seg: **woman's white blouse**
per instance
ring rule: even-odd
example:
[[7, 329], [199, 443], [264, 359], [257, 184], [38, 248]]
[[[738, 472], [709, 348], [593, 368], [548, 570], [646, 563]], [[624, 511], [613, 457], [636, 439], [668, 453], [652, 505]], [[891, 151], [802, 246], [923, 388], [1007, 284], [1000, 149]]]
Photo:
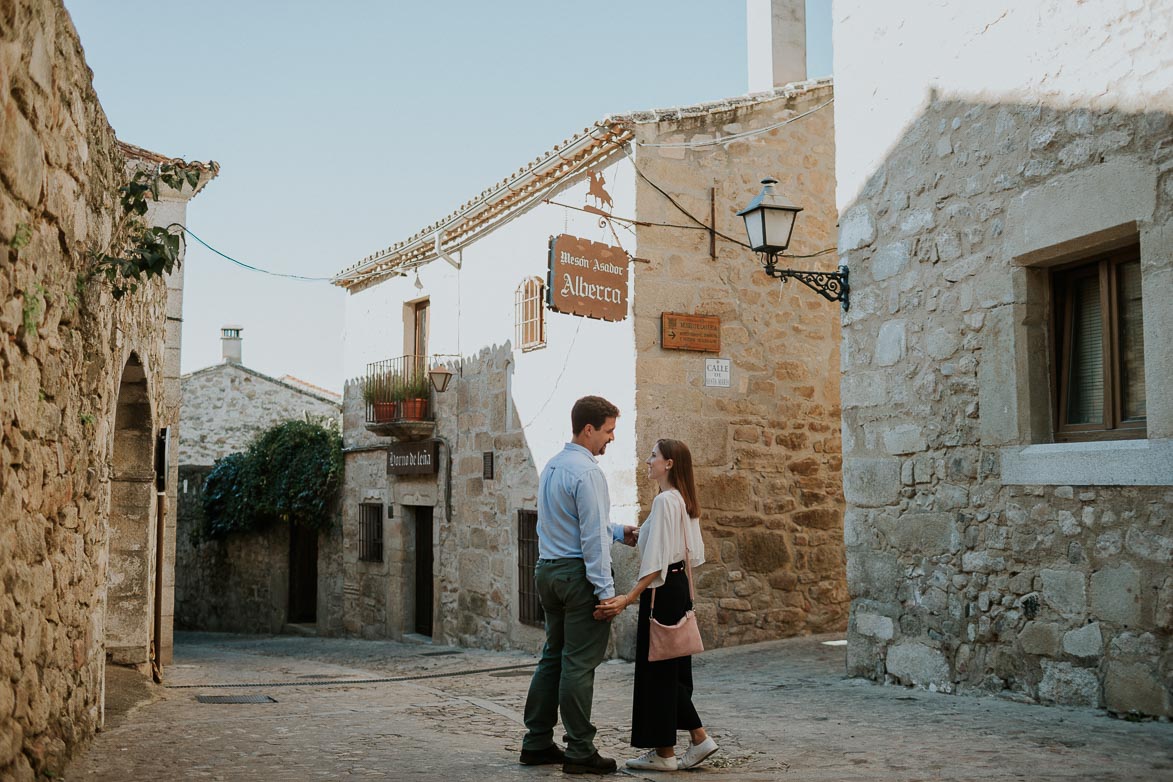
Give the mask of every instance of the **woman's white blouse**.
[[641, 553], [639, 579], [658, 570], [659, 574], [648, 587], [654, 588], [664, 585], [668, 567], [684, 559], [686, 534], [690, 562], [695, 567], [705, 562], [704, 547], [698, 519], [688, 517], [684, 500], [678, 490], [670, 489], [659, 494], [653, 502], [650, 515], [639, 527], [638, 545]]

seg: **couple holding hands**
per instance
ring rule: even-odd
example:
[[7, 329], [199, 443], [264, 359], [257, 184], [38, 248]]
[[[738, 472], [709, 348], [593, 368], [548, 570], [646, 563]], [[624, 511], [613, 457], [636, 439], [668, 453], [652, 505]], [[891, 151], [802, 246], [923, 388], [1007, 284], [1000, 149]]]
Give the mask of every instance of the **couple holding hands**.
[[[705, 562], [690, 450], [681, 441], [659, 439], [647, 460], [648, 476], [660, 489], [647, 520], [638, 528], [609, 522], [610, 499], [606, 480], [596, 459], [613, 439], [619, 409], [602, 397], [586, 396], [576, 402], [571, 412], [573, 440], [542, 469], [538, 498], [539, 559], [535, 569], [535, 581], [545, 616], [546, 642], [529, 688], [524, 715], [526, 730], [519, 762], [526, 765], [562, 764], [564, 773], [614, 773], [616, 762], [599, 754], [593, 742], [597, 731], [591, 721], [595, 669], [603, 661], [610, 632], [610, 620], [638, 601], [638, 620], [632, 715], [631, 745], [648, 751], [625, 762], [628, 768], [669, 771], [695, 767], [717, 750], [692, 704], [691, 656], [648, 662], [651, 617], [662, 625], [674, 625], [692, 608], [691, 567]], [[639, 579], [629, 593], [616, 595], [611, 569], [610, 545], [614, 540], [640, 547]], [[679, 758], [674, 754], [678, 729], [690, 732], [690, 745]], [[554, 728], [560, 712], [565, 731], [565, 751], [554, 742]]]

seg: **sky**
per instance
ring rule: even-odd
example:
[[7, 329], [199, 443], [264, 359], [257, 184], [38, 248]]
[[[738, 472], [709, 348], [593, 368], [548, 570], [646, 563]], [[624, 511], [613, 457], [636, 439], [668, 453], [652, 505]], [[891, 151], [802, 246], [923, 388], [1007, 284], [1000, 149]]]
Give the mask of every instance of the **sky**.
[[[428, 225], [562, 140], [610, 113], [697, 103], [747, 92], [744, 0], [639, 0], [590, 6], [558, 0], [452, 0], [448, 2], [256, 0], [64, 0], [81, 40], [102, 107], [120, 139], [169, 156], [221, 163], [221, 173], [188, 207], [188, 229], [222, 253], [270, 272], [325, 278]], [[341, 392], [344, 290], [323, 282], [302, 282], [242, 269], [190, 240], [186, 253], [182, 361], [184, 374], [220, 362], [220, 326], [243, 325], [243, 364], [271, 376], [289, 375]], [[831, 75], [831, 0], [807, 0], [809, 78]]]

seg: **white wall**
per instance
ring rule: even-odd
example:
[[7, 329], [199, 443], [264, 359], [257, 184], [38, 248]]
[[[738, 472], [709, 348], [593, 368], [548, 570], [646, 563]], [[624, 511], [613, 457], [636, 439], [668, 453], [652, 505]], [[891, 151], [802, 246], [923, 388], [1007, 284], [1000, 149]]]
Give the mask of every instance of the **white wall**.
[[1074, 106], [1145, 110], [1173, 108], [1173, 82], [1169, 67], [1169, 52], [1173, 50], [1173, 0], [912, 0], [836, 0], [833, 7], [836, 102], [837, 202], [841, 210], [855, 201], [868, 178], [936, 90], [941, 98], [983, 102], [1042, 103], [1059, 108]]
[[[525, 276], [547, 276], [548, 238], [563, 232], [609, 244], [616, 243], [609, 229], [599, 227], [597, 216], [542, 203], [463, 250], [461, 271], [438, 259], [419, 268], [423, 291], [414, 287], [414, 274], [384, 282], [346, 298], [344, 372], [349, 379], [363, 375], [367, 363], [403, 354], [403, 302], [426, 296], [430, 298], [429, 353], [475, 357], [481, 349], [514, 342], [514, 294]], [[633, 521], [638, 509], [634, 484], [635, 444], [635, 356], [633, 320], [610, 323], [547, 311], [547, 348], [525, 353], [514, 349], [513, 402], [538, 469], [571, 438], [569, 412], [575, 399], [588, 394], [604, 395], [622, 411], [615, 442], [600, 460], [611, 487], [615, 521]], [[626, 157], [602, 170], [614, 204], [614, 215], [635, 216], [635, 174]], [[585, 179], [552, 197], [556, 201], [580, 207], [586, 203], [587, 184]], [[618, 228], [622, 247], [636, 255], [634, 234]], [[631, 274], [639, 273], [634, 262]]]

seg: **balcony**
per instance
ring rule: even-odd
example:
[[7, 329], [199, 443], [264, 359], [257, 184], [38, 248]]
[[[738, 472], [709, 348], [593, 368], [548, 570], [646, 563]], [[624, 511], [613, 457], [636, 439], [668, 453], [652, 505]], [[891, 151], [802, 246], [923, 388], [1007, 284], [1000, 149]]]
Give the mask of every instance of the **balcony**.
[[405, 355], [368, 364], [362, 384], [362, 393], [365, 406], [365, 426], [369, 432], [403, 441], [415, 441], [429, 438], [435, 433], [434, 392], [429, 375], [430, 369], [441, 364], [440, 356]]

